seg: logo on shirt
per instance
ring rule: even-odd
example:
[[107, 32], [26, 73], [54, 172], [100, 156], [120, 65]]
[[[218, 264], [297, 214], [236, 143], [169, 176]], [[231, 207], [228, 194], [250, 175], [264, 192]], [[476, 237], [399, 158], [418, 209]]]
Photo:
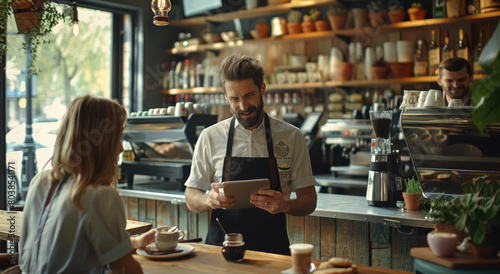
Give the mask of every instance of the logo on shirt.
[[283, 157], [287, 156], [288, 155], [290, 150], [288, 145], [286, 145], [283, 141], [279, 141], [277, 145], [275, 147], [275, 152], [278, 156]]

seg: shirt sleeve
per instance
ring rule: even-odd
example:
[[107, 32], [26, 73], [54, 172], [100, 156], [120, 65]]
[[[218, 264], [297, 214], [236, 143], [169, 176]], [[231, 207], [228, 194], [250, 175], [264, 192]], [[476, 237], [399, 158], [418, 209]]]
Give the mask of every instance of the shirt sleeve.
[[209, 150], [211, 149], [209, 145], [209, 137], [206, 130], [203, 130], [200, 135], [197, 142], [194, 150], [191, 169], [190, 174], [188, 178], [185, 183], [185, 186], [205, 190], [211, 190], [211, 179], [214, 172], [211, 163], [212, 161]]
[[126, 225], [126, 221], [124, 207], [122, 200], [116, 190], [110, 187], [104, 186], [100, 186], [93, 191], [90, 205], [86, 212], [86, 218], [87, 222], [86, 229], [88, 237], [102, 265], [106, 265], [119, 259], [125, 255], [133, 249], [129, 234], [125, 231]]
[[296, 134], [294, 140], [294, 155], [293, 155], [295, 171], [295, 177], [292, 182], [292, 192], [298, 189], [316, 185], [316, 181], [313, 175], [312, 171], [310, 158], [309, 151], [304, 140], [302, 135]]

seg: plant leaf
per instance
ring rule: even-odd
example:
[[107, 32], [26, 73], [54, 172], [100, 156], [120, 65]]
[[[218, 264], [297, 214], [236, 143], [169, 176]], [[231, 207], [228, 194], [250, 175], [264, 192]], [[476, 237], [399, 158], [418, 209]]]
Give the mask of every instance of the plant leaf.
[[481, 66], [486, 72], [490, 73], [493, 69], [494, 64], [500, 48], [500, 22], [492, 35], [490, 39], [487, 43], [483, 49], [479, 58], [479, 62]]
[[[488, 124], [496, 123], [500, 121], [500, 80], [496, 85], [497, 86], [494, 92], [488, 97], [482, 97], [476, 107], [472, 112], [472, 121], [478, 128], [481, 132]], [[493, 87], [493, 84], [490, 86]]]
[[467, 219], [467, 214], [464, 213], [459, 216], [458, 217], [456, 223], [455, 222], [456, 228], [457, 230], [462, 231], [466, 228], [465, 227]]
[[482, 244], [484, 240], [485, 236], [486, 233], [484, 228], [480, 226], [478, 226], [472, 231], [471, 232], [473, 243], [478, 244]]
[[464, 183], [462, 186], [463, 189], [465, 193], [472, 193], [476, 192], [474, 190], [473, 184], [471, 183]]

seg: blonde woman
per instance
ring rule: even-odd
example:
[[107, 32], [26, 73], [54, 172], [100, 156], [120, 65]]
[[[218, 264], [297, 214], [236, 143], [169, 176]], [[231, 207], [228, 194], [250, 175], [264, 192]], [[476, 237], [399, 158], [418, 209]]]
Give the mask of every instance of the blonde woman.
[[109, 99], [87, 95], [71, 102], [62, 120], [57, 136], [53, 157], [53, 169], [39, 174], [32, 180], [26, 200], [20, 245], [20, 267], [23, 273], [101, 273], [110, 268], [115, 273], [142, 273], [141, 265], [131, 257], [131, 249], [144, 247], [154, 240], [154, 230], [132, 239], [125, 230], [126, 222], [124, 207], [116, 188], [117, 156], [123, 151], [121, 139], [127, 116], [125, 109], [117, 103]]

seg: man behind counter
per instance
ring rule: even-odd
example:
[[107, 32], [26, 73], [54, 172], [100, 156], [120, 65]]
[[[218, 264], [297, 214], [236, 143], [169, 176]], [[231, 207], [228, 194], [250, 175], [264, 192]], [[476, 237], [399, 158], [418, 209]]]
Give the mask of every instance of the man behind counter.
[[440, 63], [439, 68], [438, 84], [442, 87], [445, 93], [444, 100], [445, 106], [448, 106], [448, 102], [452, 99], [462, 99], [465, 106], [472, 106], [470, 90], [470, 84], [472, 83], [473, 79], [472, 69], [468, 61], [459, 57], [452, 57], [444, 60]]
[[[234, 232], [243, 234], [246, 249], [290, 255], [285, 214], [300, 216], [308, 215], [315, 210], [317, 198], [314, 186], [316, 182], [313, 176], [310, 162], [309, 153], [302, 134], [299, 129], [287, 123], [269, 116], [263, 110], [264, 106], [263, 97], [266, 91], [266, 85], [263, 81], [264, 72], [259, 60], [243, 55], [235, 55], [224, 58], [219, 69], [222, 88], [234, 116], [205, 129], [200, 135], [195, 148], [190, 175], [185, 184], [186, 188], [185, 195], [188, 208], [196, 213], [212, 210], [209, 228], [206, 240], [206, 244], [222, 245], [225, 236], [214, 219], [218, 218], [228, 233]], [[221, 182], [232, 180], [258, 179], [269, 178], [271, 183], [269, 190], [262, 190], [251, 196], [251, 202], [256, 208], [224, 210], [234, 205], [233, 199], [219, 194], [219, 190], [222, 186]], [[292, 191], [296, 191], [296, 199], [289, 199]]]

